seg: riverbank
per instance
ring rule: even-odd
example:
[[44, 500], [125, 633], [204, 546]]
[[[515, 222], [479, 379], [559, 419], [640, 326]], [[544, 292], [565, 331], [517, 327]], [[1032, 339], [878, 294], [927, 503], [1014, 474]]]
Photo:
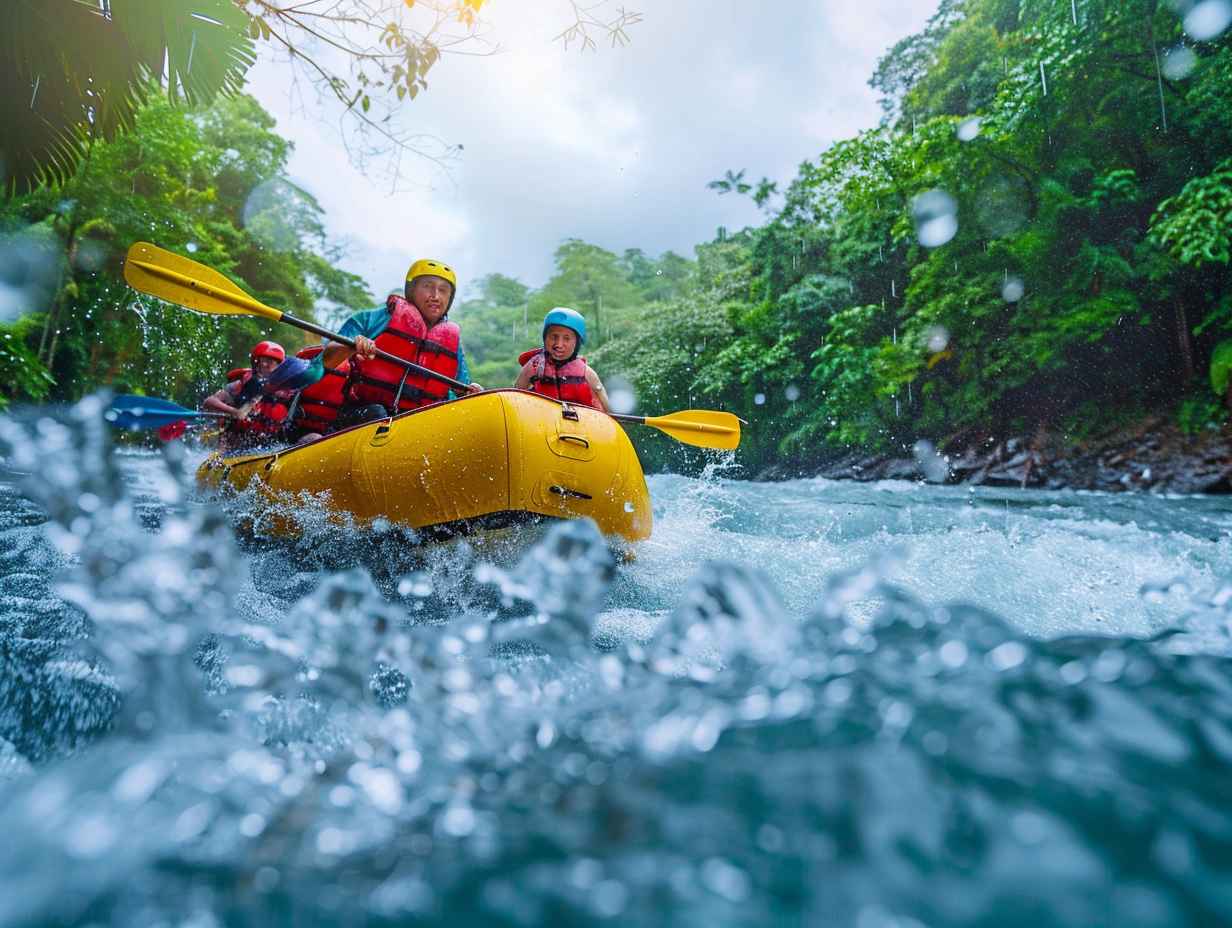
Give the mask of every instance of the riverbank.
[[1166, 416], [1151, 416], [1133, 425], [1114, 429], [1080, 442], [1069, 442], [1064, 435], [1050, 433], [1002, 438], [987, 436], [968, 442], [956, 441], [939, 449], [920, 448], [915, 454], [881, 454], [853, 453], [791, 474], [785, 469], [774, 469], [761, 473], [758, 479], [781, 479], [798, 475], [865, 481], [889, 479], [921, 479], [958, 484], [1092, 490], [1116, 492], [1133, 490], [1163, 493], [1232, 493], [1232, 425], [1187, 436]]

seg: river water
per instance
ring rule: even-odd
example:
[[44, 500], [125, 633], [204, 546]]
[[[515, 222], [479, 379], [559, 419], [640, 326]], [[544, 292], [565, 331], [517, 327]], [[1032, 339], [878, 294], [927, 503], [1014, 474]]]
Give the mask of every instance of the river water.
[[590, 525], [571, 522], [539, 535], [417, 550], [395, 535], [309, 525], [300, 542], [274, 544], [234, 529], [240, 514], [192, 492], [192, 455], [111, 449], [94, 400], [56, 418], [0, 419], [0, 818], [0, 925], [583, 925], [1205, 925], [1232, 922], [1232, 509], [1225, 500], [803, 480], [774, 484], [734, 481], [720, 461], [706, 477], [652, 476], [656, 529], [632, 563], [618, 563]]

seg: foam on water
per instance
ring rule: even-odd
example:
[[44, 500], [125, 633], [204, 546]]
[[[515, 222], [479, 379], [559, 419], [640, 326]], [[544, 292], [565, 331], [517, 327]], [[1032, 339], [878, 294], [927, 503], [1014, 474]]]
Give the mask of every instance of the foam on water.
[[237, 539], [223, 510], [187, 490], [188, 459], [111, 453], [95, 399], [59, 417], [0, 420], [0, 450], [24, 489], [0, 501], [0, 815], [10, 839], [0, 843], [0, 923], [581, 924], [611, 920], [640, 924], [790, 923], [969, 925], [1020, 922], [1072, 925], [1217, 923], [1232, 918], [1232, 678], [1227, 661], [1232, 600], [1228, 510], [1218, 502], [802, 481], [771, 485], [654, 476], [657, 532], [633, 564], [619, 565], [590, 523], [557, 524], [536, 542], [473, 543], [417, 550], [396, 532], [360, 532], [311, 513], [298, 543]]

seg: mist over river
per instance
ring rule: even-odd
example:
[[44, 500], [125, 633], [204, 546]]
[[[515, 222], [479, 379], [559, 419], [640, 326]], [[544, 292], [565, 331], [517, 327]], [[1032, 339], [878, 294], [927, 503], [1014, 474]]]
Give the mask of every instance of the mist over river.
[[0, 887], [0, 925], [860, 925], [1207, 925], [1232, 922], [1232, 509], [1224, 498], [975, 489], [900, 482], [740, 482], [720, 460], [705, 477], [650, 476], [656, 530], [630, 563], [618, 561], [590, 523], [422, 549], [394, 531], [346, 530], [309, 511], [298, 542], [271, 542], [243, 516], [247, 502], [203, 499], [191, 485], [197, 455], [170, 444], [164, 453], [112, 448], [94, 398], [57, 417], [0, 419]]

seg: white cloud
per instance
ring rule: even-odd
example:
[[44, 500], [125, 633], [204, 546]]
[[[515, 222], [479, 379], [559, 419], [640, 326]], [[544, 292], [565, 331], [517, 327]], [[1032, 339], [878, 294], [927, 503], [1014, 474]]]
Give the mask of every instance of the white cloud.
[[827, 144], [875, 124], [880, 114], [867, 82], [878, 56], [900, 38], [923, 27], [937, 0], [834, 0], [754, 6], [742, 0], [631, 0], [644, 16], [628, 47], [583, 54], [551, 41], [566, 23], [567, 5], [559, 0], [493, 0], [490, 33], [505, 49], [489, 57], [448, 57], [431, 72], [429, 90], [400, 111], [404, 125], [465, 147], [448, 177], [424, 163], [411, 164], [423, 186], [393, 195], [378, 176], [366, 177], [351, 166], [338, 134], [336, 109], [310, 100], [295, 108], [287, 92], [286, 69], [275, 64], [259, 64], [249, 88], [278, 119], [278, 130], [297, 144], [290, 172], [322, 201], [331, 233], [352, 243], [347, 268], [363, 275], [378, 294], [400, 281], [410, 259], [431, 255], [454, 264], [465, 282], [497, 270], [538, 286], [551, 274], [551, 254], [566, 237], [579, 237], [617, 251], [636, 246], [654, 254], [670, 248], [686, 255], [721, 225], [736, 228], [761, 221], [749, 199], [716, 195], [704, 186], [730, 168], [788, 183], [803, 159], [816, 156]]

